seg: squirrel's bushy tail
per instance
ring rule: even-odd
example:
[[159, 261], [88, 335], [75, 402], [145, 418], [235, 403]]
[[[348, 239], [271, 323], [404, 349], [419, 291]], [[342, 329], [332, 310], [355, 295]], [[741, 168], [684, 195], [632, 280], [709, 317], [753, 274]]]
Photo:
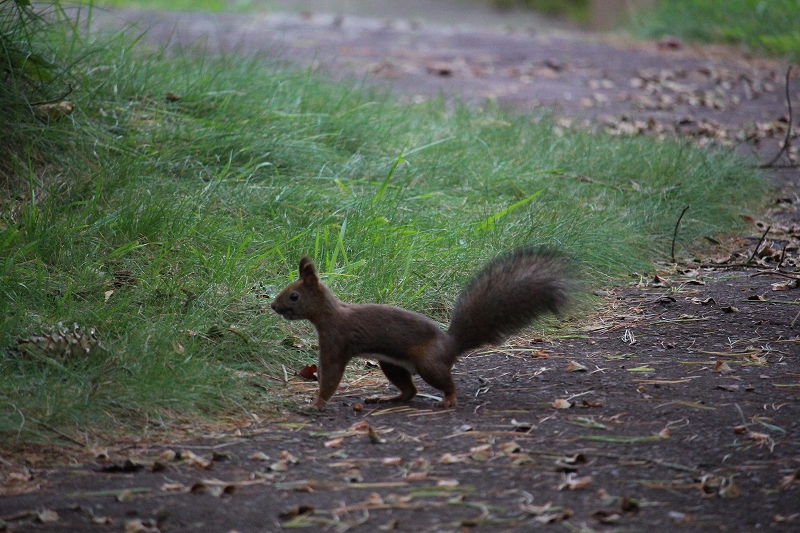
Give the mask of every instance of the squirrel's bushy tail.
[[560, 253], [542, 248], [520, 248], [494, 259], [478, 272], [463, 290], [455, 302], [448, 334], [454, 340], [458, 354], [488, 344], [498, 344], [523, 328], [539, 315], [548, 312], [557, 313], [566, 305], [573, 283], [567, 259]]

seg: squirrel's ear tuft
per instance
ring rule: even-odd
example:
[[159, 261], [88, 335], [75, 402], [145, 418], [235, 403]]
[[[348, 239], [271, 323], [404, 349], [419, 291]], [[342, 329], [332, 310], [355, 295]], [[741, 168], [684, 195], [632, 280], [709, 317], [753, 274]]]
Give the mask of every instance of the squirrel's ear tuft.
[[317, 272], [313, 263], [308, 256], [303, 256], [300, 261], [299, 266], [299, 275], [303, 282], [307, 284], [315, 284], [319, 282], [319, 278]]

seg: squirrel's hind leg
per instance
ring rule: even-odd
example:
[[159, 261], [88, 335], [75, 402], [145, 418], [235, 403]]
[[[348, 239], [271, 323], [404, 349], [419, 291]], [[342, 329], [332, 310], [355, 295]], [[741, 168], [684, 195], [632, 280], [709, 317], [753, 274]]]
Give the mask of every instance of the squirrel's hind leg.
[[382, 361], [379, 362], [380, 367], [390, 382], [400, 390], [400, 394], [395, 396], [375, 397], [366, 398], [364, 403], [377, 403], [398, 401], [401, 402], [407, 402], [417, 395], [417, 389], [413, 382], [412, 374], [403, 367]]

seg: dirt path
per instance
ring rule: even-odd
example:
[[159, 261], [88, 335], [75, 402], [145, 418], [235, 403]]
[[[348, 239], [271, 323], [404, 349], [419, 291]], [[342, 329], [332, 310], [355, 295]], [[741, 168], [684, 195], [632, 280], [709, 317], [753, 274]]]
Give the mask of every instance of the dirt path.
[[[772, 174], [782, 189], [771, 212], [754, 215], [752, 232], [709, 252], [701, 261], [724, 260], [719, 268], [664, 266], [658, 274], [643, 275], [636, 287], [600, 293], [608, 305], [581, 334], [561, 339], [522, 339], [498, 353], [477, 353], [460, 360], [455, 372], [461, 403], [456, 410], [442, 411], [424, 396], [405, 406], [357, 410], [357, 402], [387, 387], [377, 372], [353, 374], [325, 413], [314, 418], [288, 412], [280, 421], [256, 422], [223, 433], [200, 435], [193, 443], [130, 444], [86, 463], [57, 466], [1, 462], [0, 517], [10, 531], [273, 531], [306, 525], [324, 531], [564, 531], [800, 531], [800, 310], [796, 288], [800, 177], [794, 168]], [[392, 85], [403, 98], [460, 97], [479, 105], [488, 98], [525, 110], [544, 107], [559, 116], [562, 127], [577, 119], [618, 132], [656, 135], [672, 131], [753, 151], [766, 162], [785, 132], [784, 64], [740, 58], [729, 51], [623, 43], [542, 27], [530, 32], [329, 15], [184, 15], [124, 12], [123, 16], [149, 27], [148, 40], [188, 44], [205, 37], [210, 48], [277, 55], [304, 64], [316, 63], [330, 72]], [[313, 394], [315, 383], [293, 378], [286, 392], [300, 405]], [[758, 245], [759, 252], [749, 268], [730, 267], [748, 260]], [[115, 24], [108, 14], [98, 14], [97, 24]], [[789, 93], [799, 102], [796, 78]], [[773, 227], [760, 243], [767, 224]]]

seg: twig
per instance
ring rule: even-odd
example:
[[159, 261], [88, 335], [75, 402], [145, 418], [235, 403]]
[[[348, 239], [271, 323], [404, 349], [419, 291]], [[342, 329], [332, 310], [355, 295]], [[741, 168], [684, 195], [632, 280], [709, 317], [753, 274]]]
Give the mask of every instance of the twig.
[[789, 242], [787, 241], [784, 245], [782, 249], [781, 256], [778, 264], [776, 268], [779, 270], [785, 258], [786, 252], [787, 245], [788, 247]]
[[67, 91], [61, 95], [53, 99], [44, 101], [33, 102], [29, 104], [31, 107], [49, 104], [61, 101], [69, 95], [73, 90], [71, 83], [67, 83]]
[[676, 263], [675, 256], [675, 244], [679, 225], [683, 217], [686, 212], [690, 207], [688, 204], [683, 210], [680, 215], [676, 223], [674, 231], [672, 240], [671, 253], [671, 258], [673, 263]]
[[744, 299], [746, 300], [739, 300], [740, 302], [745, 303], [755, 304], [759, 303], [770, 304], [796, 305], [800, 305], [800, 301], [794, 301], [772, 300], [768, 299], [758, 300], [750, 300]]
[[759, 249], [763, 243], [766, 237], [766, 236], [771, 229], [771, 225], [766, 229], [750, 257], [746, 263], [748, 263], [752, 262]]
[[66, 440], [75, 444], [82, 448], [85, 448], [85, 443], [76, 440], [62, 432], [40, 421], [37, 421], [37, 424], [47, 430], [52, 432]]
[[754, 277], [764, 275], [774, 275], [794, 280], [800, 280], [800, 274], [796, 274], [779, 270], [762, 270], [750, 275], [750, 277]]
[[793, 112], [791, 103], [790, 88], [790, 75], [792, 68], [791, 64], [787, 69], [785, 79], [785, 95], [789, 113], [787, 129], [783, 145], [775, 156], [768, 163], [760, 165], [759, 168], [771, 168], [785, 152], [787, 152], [790, 146], [793, 122]]
[[800, 316], [800, 310], [794, 318], [790, 326], [792, 328], [794, 328], [795, 324]]

